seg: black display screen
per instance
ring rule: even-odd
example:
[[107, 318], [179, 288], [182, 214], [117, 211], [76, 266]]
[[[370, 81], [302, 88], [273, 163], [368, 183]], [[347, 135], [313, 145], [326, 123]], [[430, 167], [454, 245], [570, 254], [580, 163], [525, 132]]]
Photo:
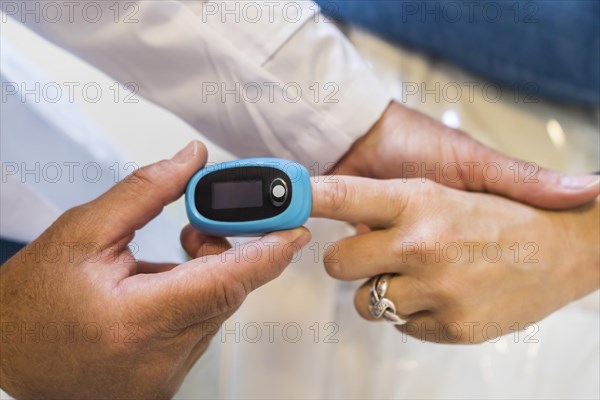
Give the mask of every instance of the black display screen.
[[217, 210], [222, 209], [250, 208], [263, 206], [263, 185], [261, 180], [253, 180], [249, 181], [214, 182], [212, 185], [212, 207]]
[[[284, 212], [290, 204], [293, 193], [292, 183], [287, 175], [281, 170], [266, 166], [246, 166], [242, 167], [228, 168], [214, 171], [206, 175], [199, 181], [195, 191], [195, 205], [199, 213], [208, 219], [216, 221], [233, 222], [250, 221], [271, 218]], [[282, 179], [287, 187], [288, 193], [283, 203], [278, 205], [273, 202], [271, 196], [271, 186], [276, 179]]]

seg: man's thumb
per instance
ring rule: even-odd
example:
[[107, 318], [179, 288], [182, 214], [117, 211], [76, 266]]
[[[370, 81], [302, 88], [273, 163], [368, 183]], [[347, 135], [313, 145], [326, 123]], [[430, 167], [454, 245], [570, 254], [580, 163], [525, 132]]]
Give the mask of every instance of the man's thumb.
[[83, 206], [86, 212], [81, 214], [87, 219], [83, 228], [87, 231], [86, 236], [93, 235], [93, 240], [107, 246], [132, 233], [141, 228], [161, 213], [164, 207], [178, 198], [182, 195], [191, 176], [205, 164], [207, 157], [206, 147], [200, 141], [193, 141], [168, 160], [164, 160], [141, 168], [115, 186], [95, 200]]
[[242, 284], [248, 293], [254, 290], [279, 276], [288, 264], [293, 261], [302, 248], [310, 241], [311, 237], [310, 231], [303, 227], [293, 229], [293, 230], [274, 232], [254, 241], [248, 242], [237, 248], [233, 248], [221, 254], [221, 262], [226, 264], [224, 268], [232, 279]]
[[310, 233], [305, 227], [271, 233], [259, 239], [236, 246], [220, 254], [197, 258], [174, 268], [160, 277], [152, 277], [157, 280], [153, 287], [158, 290], [152, 294], [153, 301], [169, 303], [183, 314], [188, 322], [197, 323], [224, 314], [230, 313], [239, 307], [249, 293], [280, 275], [288, 264], [294, 260], [301, 248], [307, 244], [311, 237]]

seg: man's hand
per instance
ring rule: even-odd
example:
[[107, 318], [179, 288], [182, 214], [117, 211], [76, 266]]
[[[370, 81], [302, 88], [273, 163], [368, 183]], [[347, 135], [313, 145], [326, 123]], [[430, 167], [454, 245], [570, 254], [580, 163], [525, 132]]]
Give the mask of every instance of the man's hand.
[[450, 187], [470, 191], [495, 193], [534, 206], [550, 209], [562, 209], [581, 205], [595, 198], [600, 192], [600, 178], [594, 175], [566, 176], [553, 171], [541, 168], [536, 165], [507, 157], [479, 143], [461, 131], [449, 128], [422, 114], [393, 101], [376, 125], [363, 137], [357, 141], [331, 172], [337, 175], [354, 175], [381, 179], [425, 177]]
[[[399, 329], [423, 340], [452, 343], [474, 343], [519, 330], [541, 319], [570, 302], [598, 289], [600, 280], [600, 226], [600, 198], [575, 210], [559, 212], [536, 209], [501, 197], [452, 189], [436, 183], [419, 179], [374, 180], [365, 178], [335, 176], [313, 184], [313, 216], [342, 220], [355, 224], [366, 224], [371, 230], [339, 241], [324, 257], [326, 270], [332, 277], [343, 280], [369, 279], [377, 275], [386, 273], [397, 274], [391, 280], [386, 297], [395, 303], [399, 315], [409, 321]], [[370, 281], [357, 292], [354, 304], [362, 317], [373, 319], [368, 310]]]
[[250, 292], [278, 276], [288, 264], [295, 251], [309, 242], [310, 234], [305, 228], [273, 233], [232, 251], [224, 239], [205, 236], [188, 226], [182, 232], [182, 245], [194, 259], [181, 265], [152, 263], [136, 260], [128, 247], [135, 233], [181, 195], [189, 179], [206, 162], [206, 150], [200, 142], [193, 142], [171, 159], [142, 168], [94, 201], [67, 211], [38, 238], [0, 268], [0, 313], [2, 333], [0, 375], [0, 386], [14, 397], [83, 398], [165, 398], [174, 394], [189, 370], [206, 349], [222, 322], [238, 308]]

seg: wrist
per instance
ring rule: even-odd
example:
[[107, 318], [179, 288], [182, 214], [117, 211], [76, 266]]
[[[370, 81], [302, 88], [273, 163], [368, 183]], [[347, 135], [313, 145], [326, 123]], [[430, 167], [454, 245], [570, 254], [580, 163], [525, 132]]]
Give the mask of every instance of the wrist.
[[375, 176], [372, 169], [373, 160], [372, 159], [372, 151], [365, 147], [368, 146], [367, 139], [372, 133], [371, 129], [367, 134], [361, 137], [354, 142], [350, 148], [335, 164], [330, 170], [325, 173], [328, 175], [346, 175], [367, 177], [371, 178]]
[[381, 150], [384, 133], [387, 129], [393, 128], [392, 123], [397, 124], [396, 118], [397, 108], [402, 106], [392, 100], [388, 105], [378, 121], [371, 127], [367, 133], [356, 140], [351, 147], [340, 159], [329, 173], [331, 174], [360, 176], [374, 178], [378, 176], [378, 171], [381, 161]]

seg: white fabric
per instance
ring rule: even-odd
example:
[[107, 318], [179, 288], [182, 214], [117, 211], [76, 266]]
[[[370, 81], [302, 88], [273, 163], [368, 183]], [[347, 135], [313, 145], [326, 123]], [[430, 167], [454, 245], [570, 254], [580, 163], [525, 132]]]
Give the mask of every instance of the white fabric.
[[[325, 164], [337, 161], [357, 138], [363, 135], [378, 119], [390, 100], [390, 96], [346, 39], [332, 23], [315, 14], [318, 9], [312, 2], [237, 1], [233, 2], [179, 1], [127, 1], [120, 4], [133, 4], [135, 22], [127, 23], [121, 18], [115, 24], [114, 15], [115, 2], [91, 2], [101, 7], [100, 20], [92, 23], [79, 12], [75, 12], [72, 22], [62, 19], [57, 22], [18, 13], [13, 16], [49, 40], [69, 50], [123, 83], [132, 82], [139, 86], [139, 94], [173, 112], [216, 143], [240, 156], [259, 156], [274, 155], [295, 160], [310, 166], [317, 162]], [[228, 15], [226, 10], [244, 9], [249, 3], [260, 10], [262, 17], [256, 20], [252, 16]], [[218, 7], [215, 15], [211, 7]]]

